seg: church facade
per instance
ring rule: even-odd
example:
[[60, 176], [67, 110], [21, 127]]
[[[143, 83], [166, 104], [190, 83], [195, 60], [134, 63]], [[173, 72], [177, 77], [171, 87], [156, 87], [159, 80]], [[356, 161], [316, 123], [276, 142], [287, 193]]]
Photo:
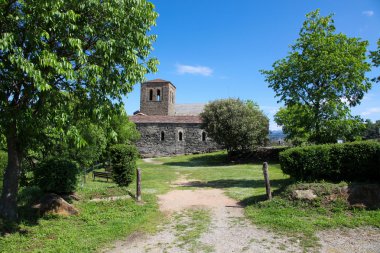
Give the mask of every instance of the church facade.
[[156, 79], [141, 84], [140, 105], [140, 110], [130, 117], [130, 120], [135, 123], [141, 135], [141, 139], [136, 144], [142, 157], [170, 156], [180, 154], [189, 154], [211, 152], [221, 148], [212, 140], [208, 137], [206, 132], [201, 127], [202, 121], [199, 114], [203, 109], [204, 104], [175, 105], [176, 88], [171, 82], [160, 79]]

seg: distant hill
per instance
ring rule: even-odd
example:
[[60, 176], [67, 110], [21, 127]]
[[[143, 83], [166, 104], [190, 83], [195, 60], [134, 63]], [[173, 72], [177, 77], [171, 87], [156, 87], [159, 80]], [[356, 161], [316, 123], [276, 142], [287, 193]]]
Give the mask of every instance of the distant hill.
[[283, 132], [282, 130], [273, 130], [269, 132], [269, 140], [272, 141], [284, 140], [286, 136]]

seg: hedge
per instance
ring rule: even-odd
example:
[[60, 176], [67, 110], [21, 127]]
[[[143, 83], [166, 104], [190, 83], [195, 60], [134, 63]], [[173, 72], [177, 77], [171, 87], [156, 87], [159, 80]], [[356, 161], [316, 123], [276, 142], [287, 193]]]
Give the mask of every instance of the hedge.
[[289, 147], [282, 146], [280, 147], [260, 147], [253, 151], [252, 154], [253, 159], [264, 162], [266, 161], [277, 162], [279, 161], [279, 154], [285, 150], [289, 148]]
[[280, 153], [280, 162], [283, 172], [298, 180], [312, 181], [315, 180], [342, 181], [380, 181], [380, 143], [372, 141], [363, 141], [341, 144], [332, 144], [318, 145], [303, 147], [291, 148]]

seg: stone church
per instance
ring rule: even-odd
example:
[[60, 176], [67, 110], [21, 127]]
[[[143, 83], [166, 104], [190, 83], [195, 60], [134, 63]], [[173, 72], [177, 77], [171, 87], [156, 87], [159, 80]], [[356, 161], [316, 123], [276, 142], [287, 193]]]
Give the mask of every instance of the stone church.
[[142, 157], [168, 156], [179, 154], [206, 153], [220, 149], [216, 143], [211, 139], [207, 137], [207, 133], [201, 129], [201, 117], [198, 115], [202, 112], [204, 104], [185, 104], [175, 105], [176, 88], [171, 82], [160, 79], [155, 79], [141, 84], [140, 106], [140, 110], [130, 117], [130, 120], [136, 124], [137, 128], [141, 134], [141, 138], [136, 144]]

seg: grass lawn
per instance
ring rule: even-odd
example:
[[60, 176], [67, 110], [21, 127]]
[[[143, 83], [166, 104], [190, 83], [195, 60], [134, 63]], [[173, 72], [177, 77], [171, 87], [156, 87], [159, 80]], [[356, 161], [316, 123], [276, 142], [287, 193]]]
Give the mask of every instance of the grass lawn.
[[[144, 205], [138, 205], [131, 199], [127, 199], [109, 202], [89, 202], [91, 198], [112, 196], [127, 195], [129, 191], [134, 193], [135, 189], [134, 182], [129, 188], [120, 188], [112, 183], [93, 181], [89, 174], [86, 184], [77, 190], [81, 200], [73, 203], [79, 210], [81, 215], [69, 217], [48, 217], [37, 219], [27, 207], [20, 207], [22, 219], [19, 232], [0, 237], [0, 252], [96, 252], [112, 244], [114, 240], [121, 239], [135, 231], [153, 231], [162, 217], [158, 210], [156, 195], [164, 193], [170, 190], [170, 183], [176, 180], [181, 175], [193, 180], [199, 180], [197, 184], [184, 188], [220, 188], [225, 190], [227, 195], [240, 201], [244, 204], [247, 217], [259, 226], [299, 238], [305, 247], [315, 244], [315, 234], [317, 230], [340, 227], [352, 227], [368, 225], [380, 227], [380, 210], [371, 211], [347, 209], [338, 202], [328, 208], [317, 202], [305, 205], [299, 202], [294, 202], [280, 197], [280, 190], [291, 182], [287, 175], [283, 174], [278, 164], [269, 164], [269, 171], [274, 197], [273, 201], [264, 201], [265, 190], [261, 164], [241, 164], [227, 163], [224, 151], [210, 154], [182, 156], [156, 159], [164, 164], [150, 164], [140, 161], [137, 163], [142, 170], [142, 189]], [[38, 189], [23, 189], [20, 195], [21, 205], [26, 206], [34, 201], [29, 196], [38, 196]], [[191, 214], [195, 220], [207, 221], [208, 214]], [[184, 242], [189, 238], [183, 238]]]

